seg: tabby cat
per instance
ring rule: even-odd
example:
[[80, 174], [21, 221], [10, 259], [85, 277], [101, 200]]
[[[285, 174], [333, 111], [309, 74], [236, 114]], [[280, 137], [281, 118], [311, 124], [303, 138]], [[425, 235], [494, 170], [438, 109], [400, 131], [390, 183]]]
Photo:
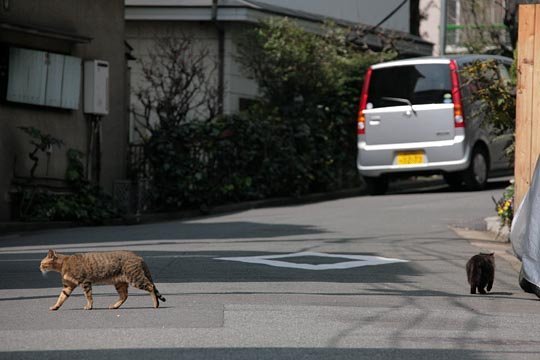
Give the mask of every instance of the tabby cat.
[[480, 253], [470, 258], [466, 265], [467, 278], [470, 285], [470, 293], [475, 295], [477, 289], [480, 294], [486, 294], [485, 288], [487, 288], [488, 293], [492, 288], [494, 280], [495, 262], [494, 253], [484, 254], [486, 253]]
[[63, 288], [57, 301], [49, 310], [58, 310], [79, 284], [83, 289], [87, 302], [83, 309], [88, 310], [93, 308], [92, 284], [114, 284], [120, 299], [108, 308], [117, 309], [125, 302], [128, 296], [128, 284], [136, 288], [148, 291], [152, 297], [154, 309], [159, 307], [159, 300], [166, 302], [165, 298], [160, 294], [153, 282], [148, 267], [142, 258], [129, 251], [96, 252], [68, 255], [58, 254], [53, 250], [49, 250], [47, 255], [40, 263], [40, 272], [55, 271], [61, 273]]

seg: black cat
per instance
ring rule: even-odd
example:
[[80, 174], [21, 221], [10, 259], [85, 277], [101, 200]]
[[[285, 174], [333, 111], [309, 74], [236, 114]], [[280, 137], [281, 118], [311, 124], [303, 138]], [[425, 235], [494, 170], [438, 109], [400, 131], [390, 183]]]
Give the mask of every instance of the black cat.
[[475, 295], [477, 289], [480, 294], [486, 294], [485, 287], [489, 293], [492, 288], [494, 280], [495, 262], [494, 253], [487, 254], [481, 253], [470, 258], [466, 265], [467, 278], [470, 285], [470, 293]]

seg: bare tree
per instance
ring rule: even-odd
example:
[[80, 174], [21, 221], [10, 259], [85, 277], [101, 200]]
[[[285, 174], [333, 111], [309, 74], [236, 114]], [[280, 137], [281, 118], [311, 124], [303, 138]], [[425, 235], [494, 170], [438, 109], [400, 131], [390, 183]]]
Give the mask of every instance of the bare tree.
[[177, 127], [189, 121], [213, 119], [216, 115], [218, 110], [217, 89], [214, 77], [216, 66], [208, 48], [195, 48], [193, 39], [184, 34], [184, 35], [156, 38], [154, 47], [149, 53], [147, 58], [140, 61], [142, 72], [142, 85], [134, 92], [143, 110], [133, 109], [135, 121], [144, 128], [136, 127], [136, 131], [144, 138], [150, 133], [157, 128], [163, 129]]
[[131, 165], [140, 176], [148, 177], [152, 186], [151, 200], [157, 208], [176, 208], [185, 203], [196, 203], [205, 199], [201, 194], [208, 193], [205, 181], [207, 169], [211, 169], [208, 146], [213, 145], [207, 141], [209, 124], [218, 114], [218, 103], [216, 69], [216, 62], [209, 48], [185, 34], [175, 35], [164, 37], [156, 37], [153, 46], [146, 55], [139, 60], [141, 77], [134, 93], [139, 103], [133, 110], [133, 117], [136, 122], [135, 130], [142, 139], [143, 154], [135, 160], [139, 163]]

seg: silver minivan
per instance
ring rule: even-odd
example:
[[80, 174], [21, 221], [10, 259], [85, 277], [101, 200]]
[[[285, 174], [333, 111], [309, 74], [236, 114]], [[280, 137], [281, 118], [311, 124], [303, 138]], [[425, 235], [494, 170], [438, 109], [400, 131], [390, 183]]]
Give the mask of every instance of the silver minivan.
[[475, 91], [472, 83], [465, 81], [460, 70], [476, 61], [495, 60], [499, 67], [501, 76], [508, 78], [512, 59], [498, 56], [480, 55], [464, 55], [459, 56], [414, 58], [377, 64], [368, 68], [362, 90], [358, 118], [358, 145], [357, 168], [367, 183], [369, 192], [376, 194], [384, 193], [391, 178], [398, 176], [441, 174], [452, 187], [462, 186], [470, 190], [483, 189], [489, 177], [507, 175], [512, 173], [512, 164], [503, 152], [511, 137], [494, 137], [483, 119], [478, 104], [471, 100], [471, 92]]

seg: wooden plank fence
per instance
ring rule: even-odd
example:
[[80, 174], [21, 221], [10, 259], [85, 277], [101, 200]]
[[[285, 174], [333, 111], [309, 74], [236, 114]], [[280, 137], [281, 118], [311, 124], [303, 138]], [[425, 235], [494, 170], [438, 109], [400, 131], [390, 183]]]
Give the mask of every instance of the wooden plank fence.
[[529, 187], [536, 162], [540, 153], [540, 4], [534, 5], [519, 5], [519, 23], [517, 53], [517, 75], [516, 132], [515, 171], [515, 209], [520, 204]]

